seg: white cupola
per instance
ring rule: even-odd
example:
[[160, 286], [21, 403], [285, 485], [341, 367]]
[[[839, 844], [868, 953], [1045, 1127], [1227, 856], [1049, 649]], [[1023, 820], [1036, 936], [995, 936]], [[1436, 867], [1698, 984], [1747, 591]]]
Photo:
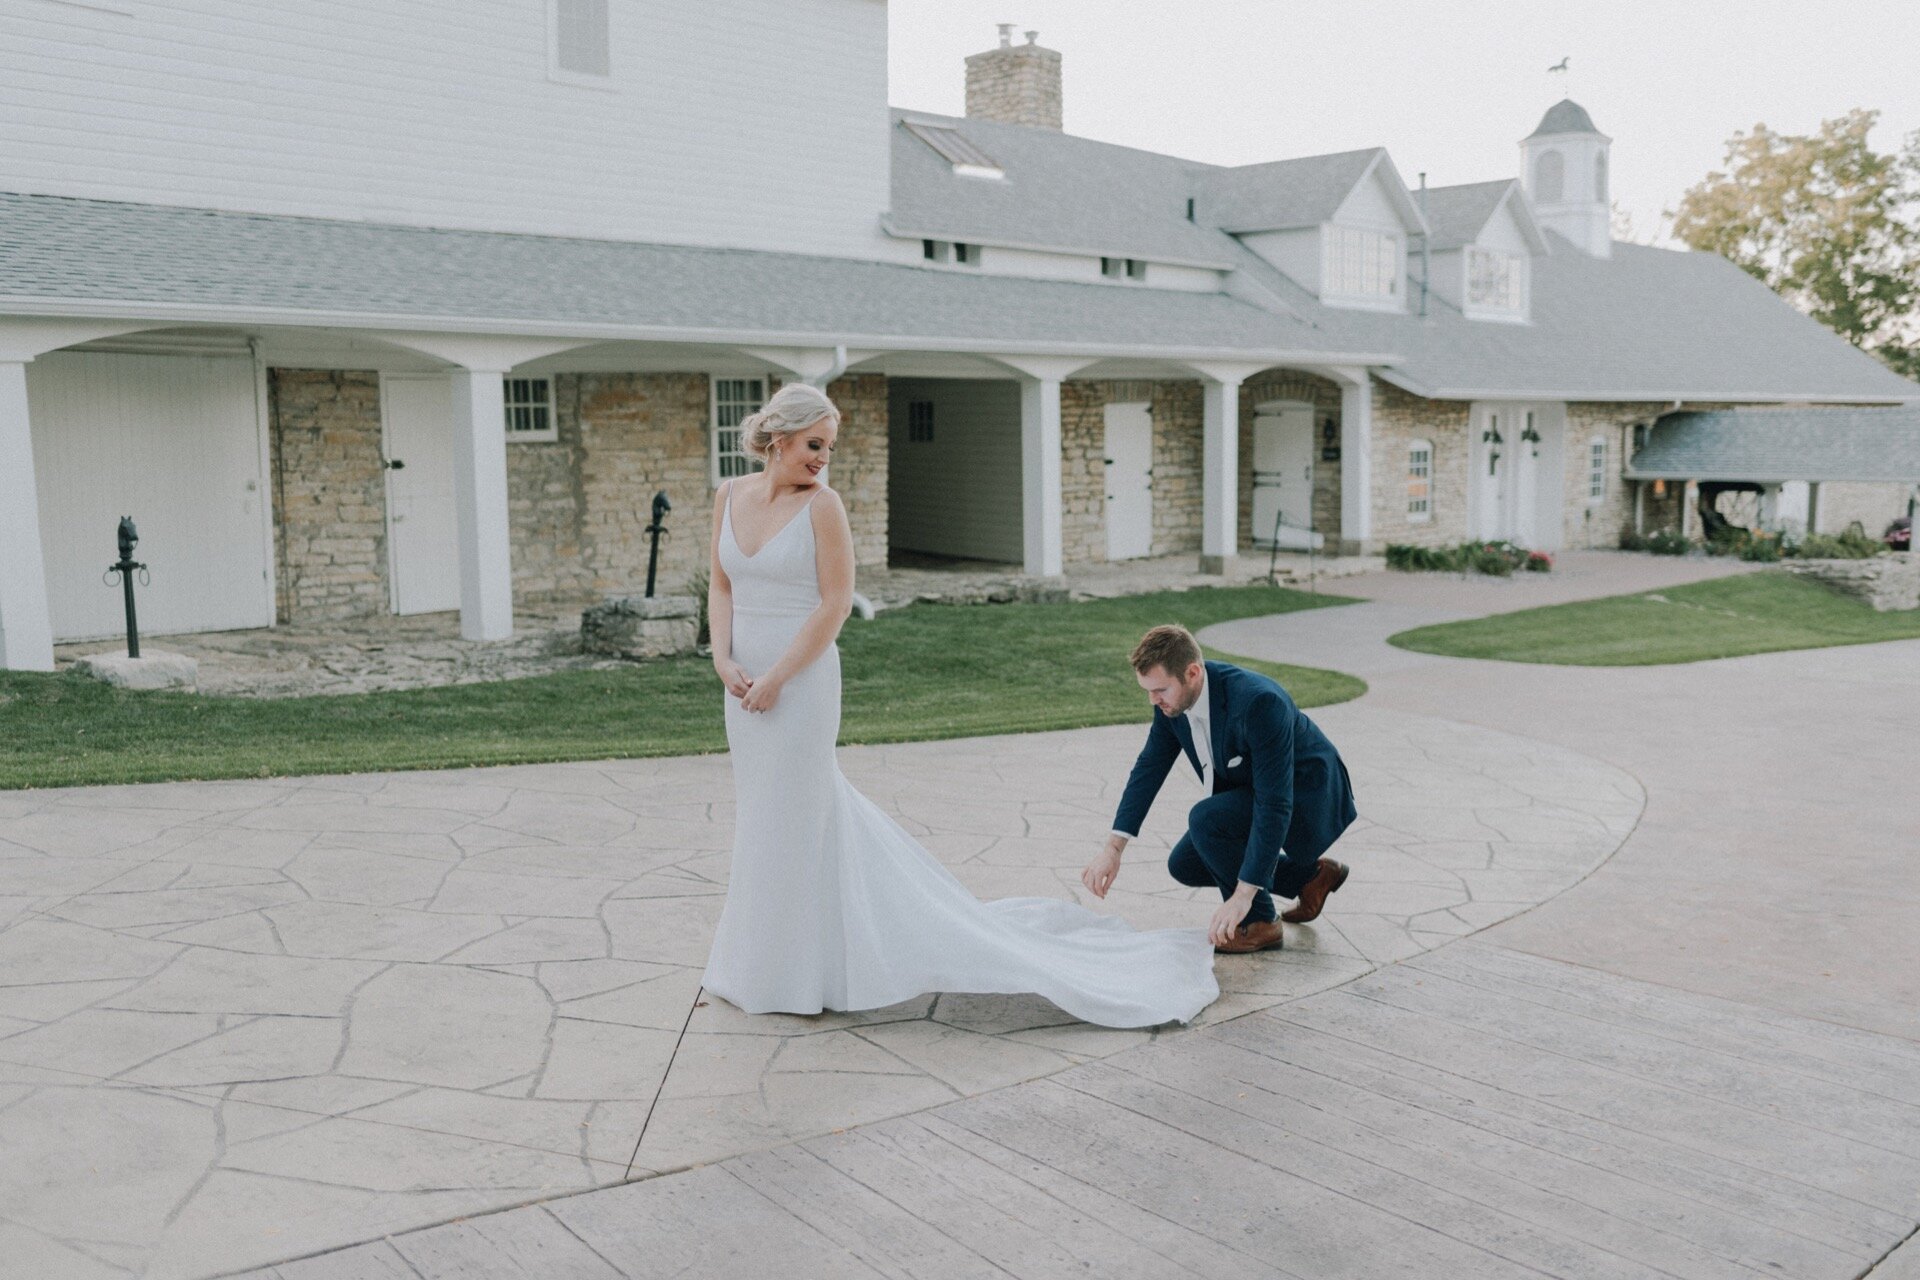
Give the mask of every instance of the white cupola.
[[1585, 109], [1568, 98], [1549, 108], [1532, 134], [1521, 141], [1522, 180], [1538, 222], [1594, 258], [1610, 257], [1610, 138], [1598, 131]]

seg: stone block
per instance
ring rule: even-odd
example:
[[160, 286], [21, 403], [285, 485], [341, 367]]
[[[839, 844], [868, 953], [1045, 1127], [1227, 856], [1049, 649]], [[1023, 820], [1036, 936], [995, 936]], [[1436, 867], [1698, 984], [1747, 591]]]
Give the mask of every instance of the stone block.
[[162, 690], [194, 691], [197, 687], [197, 660], [187, 656], [162, 652], [149, 651], [135, 659], [123, 653], [107, 653], [83, 656], [74, 663], [73, 670], [80, 674], [120, 687], [139, 691]]
[[585, 651], [633, 659], [652, 658], [691, 652], [696, 647], [698, 628], [698, 601], [693, 596], [617, 597], [584, 610], [581, 624], [582, 646]]
[[1787, 562], [1783, 567], [1795, 575], [1811, 578], [1844, 595], [1867, 604], [1876, 611], [1901, 611], [1920, 608], [1920, 563], [1911, 552], [1878, 555], [1867, 559], [1825, 559]]

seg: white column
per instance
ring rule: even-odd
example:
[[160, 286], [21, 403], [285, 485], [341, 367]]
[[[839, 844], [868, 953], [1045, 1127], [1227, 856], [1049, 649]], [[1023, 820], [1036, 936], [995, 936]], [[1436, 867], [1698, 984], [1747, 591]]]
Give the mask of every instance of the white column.
[[1023, 515], [1023, 568], [1026, 575], [1059, 576], [1063, 570], [1061, 378], [1050, 373], [1021, 378], [1022, 505]]
[[0, 669], [51, 671], [54, 667], [50, 612], [40, 528], [24, 361], [0, 361]]
[[1203, 495], [1201, 572], [1224, 575], [1237, 551], [1239, 472], [1239, 379], [1208, 379], [1203, 384]]
[[452, 409], [454, 473], [460, 573], [461, 635], [469, 640], [498, 640], [510, 637], [513, 629], [512, 590], [504, 418], [503, 370], [462, 368], [452, 373]]
[[1341, 429], [1341, 523], [1340, 550], [1342, 554], [1365, 554], [1372, 546], [1372, 403], [1371, 380], [1365, 369], [1341, 371], [1338, 377], [1342, 398]]

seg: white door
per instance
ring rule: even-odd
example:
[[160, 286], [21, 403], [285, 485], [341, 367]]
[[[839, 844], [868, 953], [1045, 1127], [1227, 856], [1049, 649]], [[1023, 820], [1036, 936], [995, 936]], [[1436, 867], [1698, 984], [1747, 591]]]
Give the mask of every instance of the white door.
[[458, 609], [460, 604], [459, 563], [453, 477], [450, 379], [440, 375], [382, 375], [383, 441], [389, 468], [387, 472], [388, 541], [393, 610], [401, 615]]
[[1140, 402], [1105, 406], [1104, 466], [1106, 491], [1105, 511], [1109, 560], [1120, 560], [1150, 555], [1152, 539], [1152, 495], [1151, 491], [1152, 429], [1149, 406]]
[[132, 516], [140, 536], [134, 559], [149, 566], [149, 582], [136, 585], [136, 609], [143, 635], [272, 626], [270, 494], [263, 471], [255, 368], [250, 355], [168, 356], [68, 352], [45, 355], [27, 366], [36, 479], [54, 639], [91, 639], [124, 634], [122, 591], [101, 581], [104, 569], [117, 558], [116, 533], [120, 516]]
[[1260, 406], [1254, 418], [1253, 444], [1252, 541], [1256, 547], [1290, 549], [1318, 548], [1324, 544], [1324, 536], [1312, 531], [1313, 451], [1313, 408], [1308, 404]]
[[1501, 404], [1476, 407], [1472, 420], [1470, 531], [1475, 538], [1511, 541], [1524, 548], [1554, 550], [1564, 542], [1565, 418], [1563, 407], [1555, 404]]
[[1515, 425], [1513, 412], [1505, 406], [1478, 410], [1473, 420], [1470, 456], [1472, 466], [1470, 526], [1473, 537], [1485, 540], [1503, 539], [1509, 536], [1509, 491], [1515, 466], [1514, 453], [1520, 445], [1521, 428]]

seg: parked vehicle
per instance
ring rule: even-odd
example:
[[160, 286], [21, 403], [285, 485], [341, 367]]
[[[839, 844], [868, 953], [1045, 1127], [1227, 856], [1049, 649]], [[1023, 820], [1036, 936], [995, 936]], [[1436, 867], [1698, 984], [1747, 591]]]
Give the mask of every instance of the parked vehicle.
[[1903, 551], [1912, 549], [1912, 519], [1908, 517], [1900, 517], [1893, 520], [1882, 536], [1890, 550]]

